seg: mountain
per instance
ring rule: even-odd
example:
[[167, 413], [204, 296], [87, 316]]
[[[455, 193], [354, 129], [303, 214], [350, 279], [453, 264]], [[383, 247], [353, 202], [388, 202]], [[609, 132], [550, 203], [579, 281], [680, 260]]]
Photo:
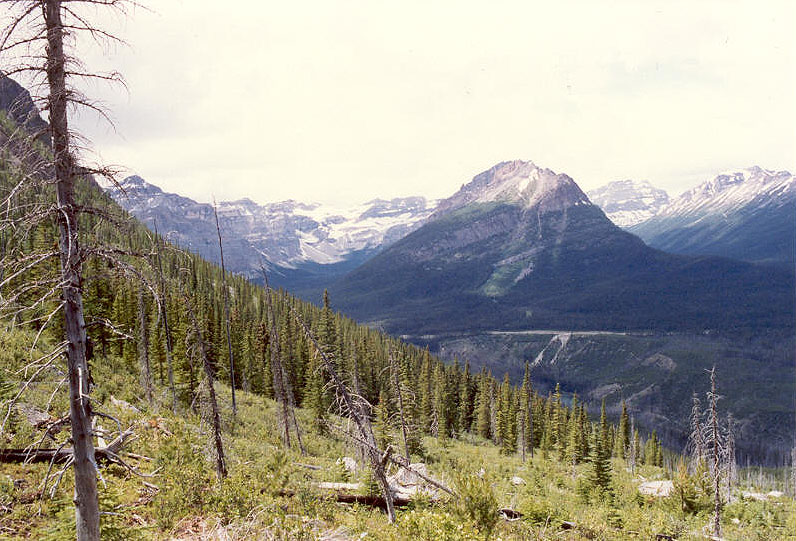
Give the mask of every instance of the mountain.
[[713, 258], [670, 255], [648, 247], [638, 238], [618, 228], [594, 205], [569, 176], [538, 167], [530, 162], [503, 162], [480, 174], [451, 197], [442, 201], [425, 224], [338, 281], [332, 289], [339, 306], [353, 316], [401, 334], [548, 328], [603, 330], [653, 330], [658, 331], [785, 327], [791, 326], [793, 273]]
[[[407, 197], [388, 200], [378, 199], [350, 208], [338, 209], [314, 203], [308, 204], [291, 200], [260, 205], [248, 199], [218, 203], [218, 215], [224, 241], [225, 263], [230, 270], [254, 279], [259, 278], [259, 268], [264, 263], [271, 269], [274, 283], [300, 292], [312, 289], [322, 289], [331, 279], [352, 269], [381, 248], [401, 238], [418, 226], [434, 210], [434, 202], [421, 197]], [[119, 185], [105, 188], [120, 205], [148, 225], [155, 226], [176, 244], [191, 250], [212, 261], [219, 261], [219, 255], [213, 207], [176, 194], [165, 192], [138, 176], [130, 176]]]
[[47, 122], [43, 120], [28, 90], [0, 71], [0, 111], [6, 115], [17, 125], [22, 127], [30, 133], [34, 134], [49, 146], [49, 133], [45, 133], [48, 127]]
[[674, 448], [683, 448], [691, 393], [700, 391], [705, 371], [715, 366], [728, 393], [727, 406], [740, 421], [744, 449], [776, 449], [783, 453], [792, 446], [793, 420], [794, 276], [790, 270], [713, 257], [672, 255], [647, 246], [639, 238], [617, 227], [591, 202], [572, 179], [529, 162], [503, 162], [477, 176], [452, 197], [442, 202], [426, 223], [336, 282], [329, 291], [335, 306], [359, 320], [394, 333], [451, 361], [462, 358], [498, 374], [506, 372], [517, 382], [527, 361], [531, 362], [535, 384], [542, 391], [552, 391], [556, 384], [594, 404], [605, 398], [609, 408], [617, 408], [623, 399], [633, 405], [638, 424], [656, 428]]
[[656, 188], [646, 181], [623, 180], [613, 182], [586, 193], [594, 205], [599, 206], [610, 220], [619, 227], [626, 228], [645, 221], [654, 216], [670, 201], [669, 195], [664, 190]]
[[674, 253], [714, 255], [756, 262], [793, 262], [796, 243], [796, 181], [789, 171], [772, 171], [755, 166], [738, 172], [724, 173], [682, 194], [648, 220], [628, 227], [629, 231], [641, 237], [651, 246]]

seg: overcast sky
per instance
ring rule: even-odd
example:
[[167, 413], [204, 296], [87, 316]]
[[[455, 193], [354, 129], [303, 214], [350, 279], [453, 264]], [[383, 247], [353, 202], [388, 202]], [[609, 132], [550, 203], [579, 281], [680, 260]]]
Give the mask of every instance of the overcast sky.
[[81, 117], [76, 123], [91, 139], [104, 160], [123, 165], [160, 187], [204, 201], [249, 197], [260, 203], [291, 198], [341, 203], [405, 195], [448, 196], [476, 174], [502, 160], [525, 159], [573, 177], [585, 190], [622, 178], [645, 179], [675, 194], [725, 170], [757, 165], [774, 169], [796, 169], [796, 33], [796, 1], [656, 1], [512, 2], [332, 0], [279, 2], [258, 0], [212, 1], [148, 0], [152, 13], [138, 8], [110, 25], [131, 44], [88, 56], [88, 66], [120, 69], [128, 82], [128, 91], [93, 86], [89, 92], [104, 98], [116, 123], [115, 133], [94, 117]]

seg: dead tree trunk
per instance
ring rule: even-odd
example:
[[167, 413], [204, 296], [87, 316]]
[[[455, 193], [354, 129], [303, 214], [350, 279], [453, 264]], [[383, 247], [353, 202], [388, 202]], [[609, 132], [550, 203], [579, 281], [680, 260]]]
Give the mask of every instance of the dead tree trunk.
[[81, 257], [78, 230], [78, 216], [74, 191], [75, 179], [75, 166], [71, 152], [67, 118], [68, 93], [66, 85], [65, 55], [63, 45], [64, 30], [61, 18], [61, 0], [47, 0], [42, 4], [47, 34], [47, 61], [46, 70], [49, 89], [49, 118], [53, 142], [54, 166], [57, 196], [60, 258], [66, 336], [71, 430], [74, 451], [76, 532], [78, 541], [99, 540], [99, 514], [95, 452], [92, 438], [91, 405], [89, 398], [89, 376], [86, 358], [86, 336], [81, 286]]
[[392, 493], [386, 478], [386, 464], [390, 459], [390, 449], [383, 453], [378, 448], [372, 429], [370, 420], [366, 415], [362, 415], [362, 409], [351, 394], [343, 381], [338, 374], [333, 362], [323, 350], [310, 330], [298, 314], [291, 309], [298, 324], [313, 347], [314, 355], [321, 360], [323, 369], [327, 372], [347, 412], [357, 429], [366, 454], [369, 459], [374, 476], [381, 489], [385, 502], [389, 522], [394, 523], [396, 517]]
[[718, 397], [716, 392], [715, 373], [715, 367], [710, 371], [711, 381], [710, 404], [711, 443], [712, 461], [713, 470], [714, 502], [713, 533], [715, 537], [721, 537], [721, 528], [720, 521], [721, 513], [720, 472], [721, 471], [720, 458], [721, 453], [720, 446], [720, 438], [718, 422], [717, 406], [716, 404]]
[[149, 358], [148, 343], [148, 335], [147, 331], [145, 306], [143, 289], [140, 287], [138, 293], [138, 305], [139, 327], [138, 348], [141, 384], [144, 391], [147, 402], [151, 407], [153, 401], [153, 396], [152, 381]]
[[208, 387], [208, 397], [211, 417], [210, 422], [213, 433], [213, 442], [216, 458], [216, 473], [219, 480], [227, 477], [227, 471], [221, 433], [221, 424], [219, 410], [214, 385], [215, 378], [214, 371], [209, 358], [203, 336], [194, 311], [191, 300], [185, 292], [183, 292], [189, 317], [193, 328], [201, 357]]
[[293, 425], [296, 435], [296, 439], [302, 454], [306, 453], [302, 440], [301, 433], [295, 413], [295, 399], [287, 372], [282, 361], [279, 336], [277, 327], [276, 316], [271, 297], [272, 291], [268, 282], [267, 274], [264, 267], [261, 267], [265, 288], [267, 315], [269, 322], [269, 339], [271, 343], [271, 365], [275, 397], [280, 405], [280, 414], [283, 427], [283, 437], [286, 447], [290, 448], [290, 426]]
[[222, 240], [216, 205], [213, 206], [217, 231], [220, 254], [220, 259], [222, 270], [222, 284], [224, 296], [225, 311], [226, 333], [228, 350], [230, 373], [230, 382], [231, 392], [233, 417], [237, 413], [235, 388], [236, 386], [234, 360], [231, 338], [230, 325], [229, 294], [226, 282], [226, 274]]
[[390, 364], [390, 369], [392, 373], [393, 381], [395, 387], [398, 400], [399, 411], [401, 426], [402, 436], [404, 447], [406, 463], [411, 464], [410, 456], [410, 452], [408, 444], [408, 439], [406, 422], [404, 410], [400, 380], [398, 374], [398, 368], [391, 347], [388, 351], [388, 353]]
[[157, 234], [157, 226], [155, 223], [155, 228], [156, 254], [160, 294], [160, 316], [163, 324], [166, 346], [167, 372], [168, 381], [172, 402], [171, 410], [176, 414], [177, 408], [177, 403], [176, 390], [174, 382], [173, 364], [172, 359], [173, 351], [172, 338], [168, 321], [167, 308], [167, 291], [162, 268], [161, 251], [161, 245], [162, 241]]

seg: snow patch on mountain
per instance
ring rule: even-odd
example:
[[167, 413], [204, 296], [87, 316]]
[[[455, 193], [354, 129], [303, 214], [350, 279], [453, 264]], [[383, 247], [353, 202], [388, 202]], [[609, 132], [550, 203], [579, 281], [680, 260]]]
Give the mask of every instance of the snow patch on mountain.
[[788, 203], [796, 193], [796, 182], [793, 175], [787, 171], [774, 171], [754, 166], [740, 171], [725, 172], [682, 194], [658, 213], [659, 217], [705, 215], [713, 213], [734, 211], [754, 202], [756, 206], [782, 206]]
[[642, 222], [654, 216], [665, 206], [670, 202], [670, 196], [663, 190], [655, 187], [646, 181], [623, 180], [612, 182], [604, 186], [588, 192], [588, 197], [595, 205], [599, 206], [610, 220], [619, 227], [626, 228]]
[[[374, 251], [401, 238], [416, 228], [433, 212], [437, 202], [420, 197], [407, 197], [388, 200], [378, 199], [344, 208], [289, 200], [260, 205], [248, 198], [218, 202], [217, 209], [229, 261], [236, 263], [236, 272], [251, 272], [256, 270], [263, 256], [272, 264], [291, 269], [308, 262], [326, 265], [342, 262], [354, 252]], [[118, 186], [104, 186], [113, 198], [134, 215], [150, 225], [155, 223], [178, 244], [213, 258], [215, 239], [215, 225], [212, 206], [161, 190], [138, 176], [130, 176]]]

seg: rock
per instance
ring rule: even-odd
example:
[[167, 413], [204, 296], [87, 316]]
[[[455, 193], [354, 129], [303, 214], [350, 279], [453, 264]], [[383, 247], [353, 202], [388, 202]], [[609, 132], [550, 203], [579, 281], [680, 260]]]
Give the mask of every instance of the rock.
[[520, 520], [524, 515], [520, 512], [510, 508], [502, 508], [498, 510], [500, 514], [505, 520], [511, 521]]
[[[404, 468], [400, 468], [394, 475], [388, 477], [388, 482], [394, 495], [398, 497], [410, 499], [418, 493], [427, 494], [433, 499], [439, 495], [439, 490], [435, 487], [426, 482], [417, 474]], [[423, 463], [409, 464], [412, 469], [427, 477], [431, 477], [428, 472], [427, 466]]]
[[118, 408], [133, 412], [134, 413], [140, 413], [140, 410], [131, 404], [123, 400], [117, 399], [111, 394], [110, 399], [111, 403]]
[[784, 496], [784, 493], [780, 491], [771, 491], [766, 494], [767, 497], [772, 498], [780, 498]]
[[673, 359], [667, 356], [660, 353], [656, 353], [646, 358], [642, 363], [643, 366], [653, 366], [661, 369], [667, 371], [673, 371], [676, 369], [677, 365]]
[[40, 428], [56, 420], [49, 415], [49, 414], [33, 405], [25, 403], [18, 403], [16, 406], [16, 410], [23, 415], [29, 424], [35, 428]]
[[348, 472], [355, 473], [359, 469], [356, 461], [354, 458], [346, 456], [346, 457], [339, 458], [337, 462], [342, 464]]
[[756, 492], [747, 491], [743, 491], [742, 494], [743, 498], [749, 499], [757, 501], [767, 501], [769, 498], [767, 494]]
[[517, 486], [527, 484], [525, 480], [519, 476], [515, 476], [511, 478], [511, 484], [515, 486]]
[[641, 494], [659, 497], [667, 497], [673, 492], [673, 482], [670, 480], [664, 480], [662, 481], [649, 481], [641, 484], [638, 488], [638, 490]]

